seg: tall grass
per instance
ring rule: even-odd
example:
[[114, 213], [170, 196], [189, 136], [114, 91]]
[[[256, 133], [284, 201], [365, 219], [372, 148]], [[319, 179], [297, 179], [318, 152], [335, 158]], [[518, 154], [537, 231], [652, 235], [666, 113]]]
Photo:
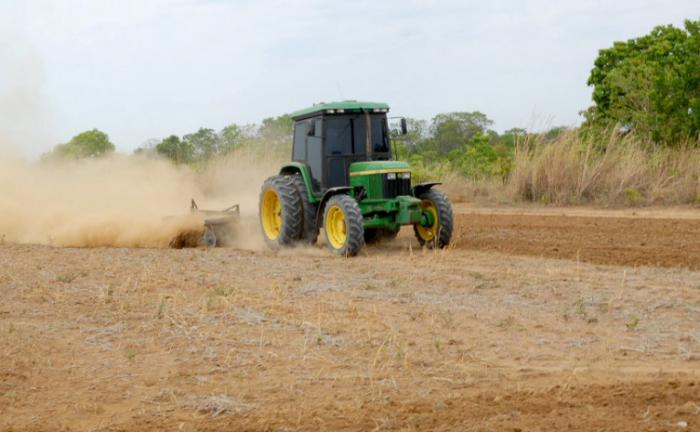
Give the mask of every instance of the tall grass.
[[576, 130], [561, 135], [555, 142], [547, 142], [541, 138], [530, 139], [518, 145], [515, 157], [514, 170], [503, 191], [516, 199], [548, 204], [646, 205], [700, 204], [700, 150], [696, 143], [686, 142], [673, 147], [656, 147], [640, 140], [631, 135], [622, 136], [611, 132], [603, 142], [593, 137], [584, 137]]
[[[516, 145], [509, 176], [502, 173], [471, 178], [465, 177], [451, 160], [445, 158], [427, 162], [421, 157], [410, 158], [414, 182], [439, 180], [443, 182], [443, 188], [454, 202], [476, 202], [488, 204], [506, 204], [525, 201], [549, 205], [580, 205], [589, 204], [603, 206], [677, 205], [682, 204], [700, 205], [700, 142], [683, 142], [671, 147], [657, 147], [632, 135], [608, 134], [585, 135], [573, 128], [552, 139], [544, 135], [529, 135]], [[196, 167], [207, 193], [214, 189], [242, 194], [253, 185], [256, 199], [259, 185], [265, 177], [275, 174], [282, 163], [289, 159], [289, 149], [253, 145], [239, 148], [229, 155]]]

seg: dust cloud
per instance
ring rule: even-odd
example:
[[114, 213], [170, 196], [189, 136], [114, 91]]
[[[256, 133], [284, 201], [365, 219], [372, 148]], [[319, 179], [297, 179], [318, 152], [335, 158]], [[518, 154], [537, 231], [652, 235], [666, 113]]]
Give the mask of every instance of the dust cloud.
[[189, 211], [190, 199], [195, 199], [201, 209], [221, 209], [240, 203], [241, 218], [234, 228], [230, 244], [235, 247], [260, 249], [263, 245], [257, 220], [257, 202], [260, 186], [265, 178], [276, 171], [279, 163], [267, 160], [262, 151], [252, 152], [236, 151], [195, 170], [152, 156], [131, 156], [116, 154], [101, 158], [78, 160], [31, 160], [56, 143], [55, 120], [44, 90], [44, 75], [41, 59], [32, 47], [10, 29], [0, 26], [0, 35], [14, 42], [5, 47], [0, 61], [0, 98], [0, 242], [26, 243], [73, 247], [168, 247], [172, 240], [183, 233], [203, 232], [203, 217], [192, 216]]
[[53, 113], [45, 91], [45, 78], [41, 59], [34, 48], [12, 29], [11, 23], [3, 22], [0, 16], [0, 40], [12, 42], [8, 43], [0, 42], [0, 119], [0, 158], [18, 157], [25, 153], [36, 155], [48, 149], [56, 138]]
[[200, 208], [222, 209], [234, 204], [241, 205], [241, 219], [235, 228], [232, 246], [257, 249], [263, 246], [257, 223], [257, 197], [262, 180], [274, 169], [272, 163], [268, 168], [254, 158], [239, 153], [211, 163], [209, 168], [200, 173], [158, 158], [115, 154], [104, 158], [66, 161], [31, 161], [15, 158], [0, 157], [0, 241], [74, 247], [167, 247], [172, 239], [182, 232], [203, 229], [203, 218], [189, 215], [190, 198], [195, 198]]
[[262, 154], [260, 149], [248, 150], [239, 149], [228, 155], [214, 160], [209, 165], [197, 178], [203, 195], [206, 199], [206, 206], [215, 209], [222, 209], [234, 204], [239, 204], [241, 215], [240, 220], [231, 233], [232, 246], [244, 249], [257, 250], [262, 250], [266, 248], [259, 225], [258, 210], [259, 192], [265, 179], [279, 171], [282, 160]]

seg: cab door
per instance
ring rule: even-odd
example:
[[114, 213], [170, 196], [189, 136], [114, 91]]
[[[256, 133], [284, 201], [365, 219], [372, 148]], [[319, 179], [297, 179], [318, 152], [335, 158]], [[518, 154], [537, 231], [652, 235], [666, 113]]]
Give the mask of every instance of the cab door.
[[326, 160], [325, 183], [327, 188], [349, 185], [349, 167], [353, 162], [366, 160], [366, 139], [365, 115], [344, 115], [342, 116], [327, 116], [324, 121], [326, 142], [324, 155]]
[[352, 156], [352, 141], [353, 135], [352, 122], [349, 116], [327, 116], [324, 123], [326, 140], [325, 143], [325, 152], [326, 166], [324, 187], [329, 188], [349, 185], [348, 172], [349, 160]]

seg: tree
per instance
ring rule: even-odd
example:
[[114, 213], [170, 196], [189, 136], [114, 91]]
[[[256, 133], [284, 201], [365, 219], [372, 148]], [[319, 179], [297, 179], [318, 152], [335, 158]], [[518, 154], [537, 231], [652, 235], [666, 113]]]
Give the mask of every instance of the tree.
[[470, 140], [477, 135], [486, 133], [493, 123], [486, 115], [477, 111], [472, 112], [455, 112], [444, 114], [439, 114], [432, 119], [431, 131], [434, 141], [434, 150], [443, 155], [448, 153], [453, 150], [460, 148], [469, 143]]
[[177, 135], [172, 135], [162, 140], [159, 144], [158, 143], [155, 147], [157, 153], [179, 164], [192, 162], [194, 158], [194, 150], [191, 143], [181, 140]]
[[419, 146], [424, 142], [427, 137], [428, 130], [426, 121], [406, 117], [407, 131], [406, 135], [402, 134], [397, 122], [396, 127], [390, 127], [390, 134], [393, 148], [396, 153], [394, 157], [402, 160], [407, 159], [413, 154], [420, 151]]
[[506, 181], [512, 170], [513, 166], [512, 152], [508, 149], [503, 149], [502, 153], [498, 151], [498, 147], [504, 147], [499, 144], [494, 147], [495, 133], [489, 133], [487, 134], [478, 134], [472, 137], [468, 144], [461, 148], [452, 150], [447, 156], [447, 160], [451, 168], [459, 172], [466, 177], [474, 179], [480, 179], [493, 176], [500, 177], [502, 181]]
[[108, 135], [97, 129], [83, 132], [75, 136], [67, 143], [56, 145], [51, 153], [47, 154], [48, 157], [88, 158], [98, 157], [115, 150], [115, 146], [110, 141]]
[[397, 137], [400, 141], [404, 142], [408, 150], [415, 151], [421, 142], [427, 138], [428, 130], [427, 122], [424, 120], [419, 120], [411, 118], [406, 118], [407, 127], [407, 131], [406, 135], [398, 135]]
[[498, 134], [494, 132], [490, 133], [490, 142], [496, 152], [501, 156], [510, 156], [518, 144], [524, 142], [527, 137], [527, 133], [526, 129], [516, 127], [507, 130], [502, 134]]
[[218, 146], [220, 153], [224, 154], [228, 153], [232, 151], [241, 145], [244, 139], [244, 132], [242, 128], [236, 124], [233, 123], [223, 128], [218, 137], [219, 141]]
[[689, 127], [693, 136], [697, 136], [700, 130], [700, 21], [685, 21], [685, 28], [688, 33], [688, 39], [686, 43], [686, 48], [689, 53], [695, 53], [694, 55], [690, 55], [685, 65], [684, 72], [687, 79], [686, 88], [686, 92], [688, 99], [690, 123]]
[[288, 115], [284, 115], [277, 117], [265, 118], [262, 122], [257, 134], [257, 138], [261, 139], [265, 145], [271, 146], [273, 149], [278, 150], [282, 149], [291, 151], [291, 145], [293, 137], [293, 130], [294, 120]]
[[505, 131], [504, 134], [507, 135], [518, 136], [518, 137], [527, 135], [527, 130], [523, 128], [514, 127]]
[[593, 87], [593, 105], [584, 113], [587, 125], [608, 127], [615, 126], [625, 131], [632, 131], [638, 135], [658, 143], [670, 144], [688, 137], [696, 138], [700, 132], [700, 21], [686, 21], [683, 30], [670, 25], [656, 27], [647, 35], [624, 42], [615, 42], [612, 47], [600, 51], [588, 80], [588, 85]]
[[191, 148], [195, 159], [200, 160], [207, 160], [216, 155], [219, 154], [219, 138], [213, 129], [205, 128], [200, 128], [197, 132], [183, 136], [182, 140], [187, 146]]
[[565, 134], [572, 130], [566, 126], [556, 126], [549, 129], [541, 134], [545, 142], [550, 143], [556, 141]]

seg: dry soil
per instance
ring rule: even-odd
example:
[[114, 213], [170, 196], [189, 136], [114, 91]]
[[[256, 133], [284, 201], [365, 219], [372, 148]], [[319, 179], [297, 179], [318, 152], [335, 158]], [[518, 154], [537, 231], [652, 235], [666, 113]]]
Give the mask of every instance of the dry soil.
[[700, 430], [700, 222], [696, 218], [646, 217], [490, 212], [460, 209], [455, 246], [440, 252], [420, 250], [408, 229], [392, 242], [366, 248], [361, 256], [349, 260], [332, 256], [321, 246], [273, 252], [225, 248], [213, 250], [192, 249], [63, 248], [4, 243], [0, 251], [0, 430], [148, 431], [153, 430], [285, 430], [662, 431]]

